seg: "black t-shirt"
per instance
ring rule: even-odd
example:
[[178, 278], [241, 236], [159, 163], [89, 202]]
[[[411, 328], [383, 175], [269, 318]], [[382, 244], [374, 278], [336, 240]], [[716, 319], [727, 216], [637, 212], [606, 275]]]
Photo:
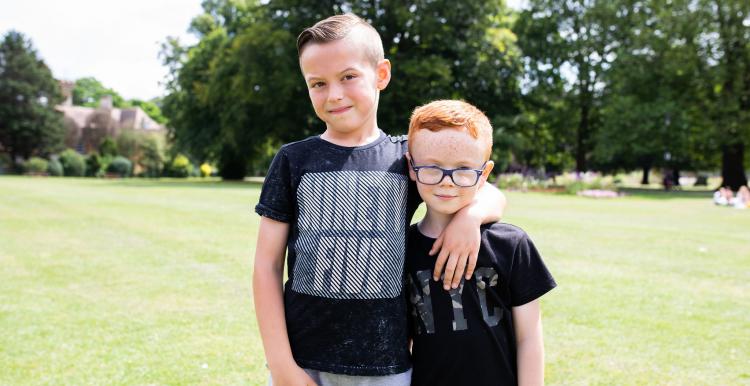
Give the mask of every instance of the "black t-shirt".
[[284, 287], [284, 302], [288, 334], [294, 358], [304, 368], [349, 375], [384, 375], [401, 373], [409, 369], [407, 306], [402, 292], [406, 232], [413, 214], [420, 201], [410, 180], [404, 154], [407, 150], [405, 137], [390, 137], [381, 132], [377, 141], [361, 147], [342, 147], [323, 140], [317, 136], [283, 146], [274, 158], [263, 186], [259, 203], [255, 209], [258, 214], [290, 224], [287, 246], [288, 279]]
[[494, 223], [481, 226], [481, 245], [473, 279], [461, 282], [459, 288], [446, 291], [442, 288], [442, 281], [436, 282], [431, 278], [436, 257], [427, 255], [435, 239], [422, 235], [416, 225], [411, 226], [408, 237], [406, 266], [413, 340], [412, 354], [413, 366], [412, 385], [510, 385], [517, 384], [516, 349], [511, 308], [522, 305], [539, 297], [557, 285], [528, 236], [519, 228], [505, 223]]

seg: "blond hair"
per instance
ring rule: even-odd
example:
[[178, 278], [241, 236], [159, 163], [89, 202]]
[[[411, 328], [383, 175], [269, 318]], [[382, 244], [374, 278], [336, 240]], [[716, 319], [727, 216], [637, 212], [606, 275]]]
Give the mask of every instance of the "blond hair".
[[368, 22], [353, 14], [347, 13], [348, 14], [337, 15], [329, 17], [318, 22], [302, 31], [297, 39], [297, 43], [298, 57], [301, 56], [306, 46], [313, 44], [322, 44], [340, 40], [350, 35], [355, 28], [361, 28], [364, 33], [360, 38], [361, 45], [365, 51], [366, 58], [375, 66], [384, 58], [384, 53], [382, 41], [377, 31]]

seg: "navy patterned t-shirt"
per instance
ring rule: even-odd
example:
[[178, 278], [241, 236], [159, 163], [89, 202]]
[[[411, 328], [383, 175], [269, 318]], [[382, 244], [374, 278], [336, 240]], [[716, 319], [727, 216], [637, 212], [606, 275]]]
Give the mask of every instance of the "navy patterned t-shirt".
[[390, 137], [381, 132], [379, 139], [362, 147], [342, 147], [326, 141], [317, 136], [283, 146], [274, 158], [263, 186], [259, 203], [255, 209], [258, 214], [290, 224], [287, 246], [288, 279], [284, 286], [284, 303], [288, 334], [294, 358], [301, 367], [328, 372], [352, 375], [384, 375], [402, 373], [410, 368], [406, 303], [402, 293], [406, 230], [420, 201], [410, 180], [404, 154], [407, 150], [405, 137]]

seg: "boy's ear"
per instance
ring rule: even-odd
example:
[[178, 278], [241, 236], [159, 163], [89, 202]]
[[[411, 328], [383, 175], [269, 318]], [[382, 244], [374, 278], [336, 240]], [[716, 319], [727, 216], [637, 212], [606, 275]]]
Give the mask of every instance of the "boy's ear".
[[486, 163], [485, 168], [480, 178], [480, 182], [479, 184], [480, 186], [485, 183], [489, 175], [493, 169], [494, 167], [494, 162], [490, 160], [489, 159]]
[[407, 167], [409, 171], [409, 175], [411, 180], [416, 182], [416, 175], [414, 171], [411, 166], [411, 156], [409, 152], [406, 152], [405, 155], [407, 159]]
[[391, 64], [388, 59], [380, 60], [376, 66], [377, 86], [378, 90], [382, 90], [386, 88], [391, 78]]

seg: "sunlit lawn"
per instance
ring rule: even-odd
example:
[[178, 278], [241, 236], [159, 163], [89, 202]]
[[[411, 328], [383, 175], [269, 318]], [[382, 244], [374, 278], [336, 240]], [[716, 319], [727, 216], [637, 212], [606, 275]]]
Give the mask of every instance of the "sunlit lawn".
[[[252, 305], [251, 272], [258, 217], [251, 211], [258, 198], [259, 185], [168, 181], [0, 177], [0, 384], [254, 384], [266, 384], [267, 376]], [[548, 384], [750, 384], [750, 212], [712, 206], [709, 197], [652, 195], [600, 200], [558, 195], [507, 192], [510, 203], [505, 220], [525, 228], [538, 245], [560, 286], [543, 299]]]

